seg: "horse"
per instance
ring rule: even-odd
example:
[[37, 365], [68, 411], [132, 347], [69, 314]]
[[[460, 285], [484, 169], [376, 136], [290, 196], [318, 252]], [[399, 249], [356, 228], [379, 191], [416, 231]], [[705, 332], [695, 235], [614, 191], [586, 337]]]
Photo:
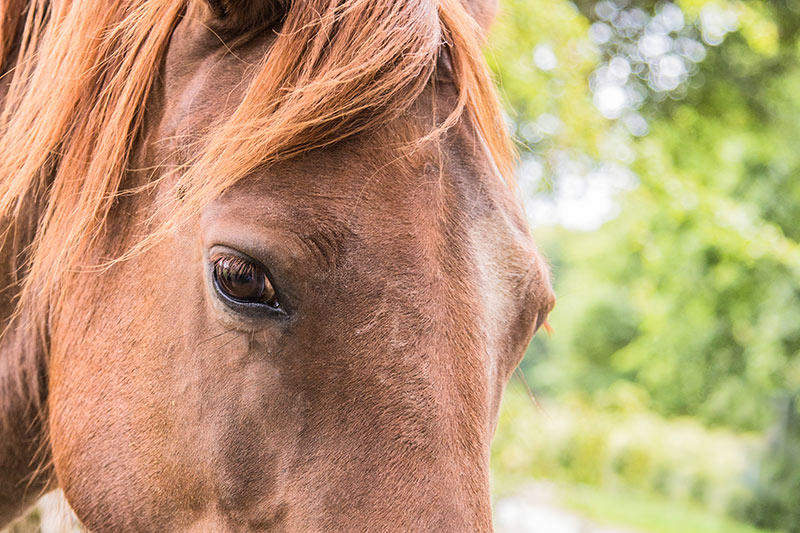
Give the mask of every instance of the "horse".
[[106, 3], [64, 0], [5, 0], [0, 31], [0, 219], [2, 223], [0, 315], [0, 529], [45, 492], [59, 487], [79, 519], [90, 531], [491, 531], [489, 448], [503, 391], [529, 342], [555, 304], [547, 264], [533, 242], [513, 181], [514, 152], [480, 45], [495, 11], [494, 0], [124, 0]]

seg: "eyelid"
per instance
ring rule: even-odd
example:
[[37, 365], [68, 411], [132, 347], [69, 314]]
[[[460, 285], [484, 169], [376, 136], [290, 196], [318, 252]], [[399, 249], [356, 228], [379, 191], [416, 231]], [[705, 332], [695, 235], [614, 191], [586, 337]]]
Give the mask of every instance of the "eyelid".
[[266, 273], [269, 274], [269, 269], [259, 261], [244, 253], [231, 249], [227, 249], [224, 251], [217, 251], [211, 254], [208, 261], [213, 264], [223, 258], [232, 257], [253, 265], [261, 269]]

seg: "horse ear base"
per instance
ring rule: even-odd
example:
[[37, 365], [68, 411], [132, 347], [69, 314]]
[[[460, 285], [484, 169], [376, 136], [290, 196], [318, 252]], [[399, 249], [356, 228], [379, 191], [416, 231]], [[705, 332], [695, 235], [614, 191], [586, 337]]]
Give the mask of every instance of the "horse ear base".
[[234, 31], [245, 31], [274, 24], [281, 21], [289, 10], [290, 0], [205, 0], [212, 12], [218, 25], [224, 29]]

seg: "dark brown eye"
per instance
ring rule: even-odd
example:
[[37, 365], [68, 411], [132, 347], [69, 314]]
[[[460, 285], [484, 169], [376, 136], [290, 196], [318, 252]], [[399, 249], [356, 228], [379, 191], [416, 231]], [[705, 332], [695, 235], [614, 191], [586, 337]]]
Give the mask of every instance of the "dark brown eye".
[[260, 266], [239, 256], [226, 254], [219, 254], [212, 258], [215, 281], [219, 291], [228, 298], [237, 302], [264, 304], [273, 307], [278, 307], [275, 292], [264, 269]]

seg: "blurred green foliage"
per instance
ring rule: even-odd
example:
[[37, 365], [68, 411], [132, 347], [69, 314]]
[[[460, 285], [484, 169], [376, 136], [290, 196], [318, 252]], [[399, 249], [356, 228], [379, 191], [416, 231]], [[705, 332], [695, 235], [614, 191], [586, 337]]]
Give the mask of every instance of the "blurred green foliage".
[[561, 488], [563, 504], [599, 521], [621, 524], [651, 533], [767, 533], [767, 531], [738, 522], [708, 511], [697, 505], [681, 505], [642, 493], [627, 491], [606, 491], [585, 485], [581, 486], [569, 486]]
[[[581, 15], [572, 3], [560, 1], [503, 0], [491, 35], [486, 56], [499, 81], [501, 96], [507, 105], [515, 135], [523, 150], [542, 150], [548, 147], [568, 148], [597, 154], [598, 135], [604, 131], [602, 118], [593, 106], [586, 81], [599, 60], [599, 51], [588, 37], [589, 21]], [[538, 68], [532, 59], [536, 45], [544, 45], [553, 55], [557, 66], [548, 71]], [[545, 126], [546, 132], [538, 132], [535, 123], [541, 116], [558, 118], [558, 123]]]
[[747, 490], [741, 480], [748, 469], [750, 456], [762, 445], [756, 434], [742, 434], [725, 429], [708, 429], [692, 418], [666, 419], [647, 410], [642, 403], [642, 394], [638, 386], [620, 381], [607, 390], [594, 404], [589, 404], [577, 394], [558, 402], [544, 401], [542, 408], [533, 408], [519, 387], [512, 386], [506, 398], [494, 444], [492, 460], [496, 484], [510, 488], [529, 478], [541, 478], [566, 484], [580, 484], [659, 494], [676, 501], [699, 504], [722, 513], [740, 503]]
[[[497, 72], [523, 152], [520, 180], [539, 243], [551, 260], [559, 302], [550, 319], [556, 333], [550, 338], [536, 338], [522, 366], [537, 394], [581, 398], [585, 405], [602, 405], [611, 390], [627, 384], [641, 406], [663, 417], [693, 417], [708, 426], [780, 436], [795, 453], [768, 453], [740, 472], [745, 489], [737, 501], [739, 514], [759, 525], [800, 532], [797, 504], [800, 497], [800, 435], [775, 408], [776, 398], [795, 398], [800, 386], [800, 129], [800, 1], [682, 0], [678, 2], [563, 0], [508, 0], [492, 35], [488, 56]], [[529, 471], [543, 477], [603, 485], [609, 476], [656, 492], [666, 490], [651, 450], [632, 447], [615, 459], [596, 456], [611, 453], [596, 438], [613, 418], [587, 420], [562, 450]], [[537, 210], [575, 184], [575, 174], [603, 173], [610, 163], [635, 176], [636, 186], [620, 187], [615, 196], [619, 214], [601, 225], [579, 231], [548, 223]], [[690, 491], [705, 499], [717, 482], [698, 478]], [[797, 402], [791, 402], [792, 417], [798, 414]], [[526, 176], [531, 161], [536, 172]]]

